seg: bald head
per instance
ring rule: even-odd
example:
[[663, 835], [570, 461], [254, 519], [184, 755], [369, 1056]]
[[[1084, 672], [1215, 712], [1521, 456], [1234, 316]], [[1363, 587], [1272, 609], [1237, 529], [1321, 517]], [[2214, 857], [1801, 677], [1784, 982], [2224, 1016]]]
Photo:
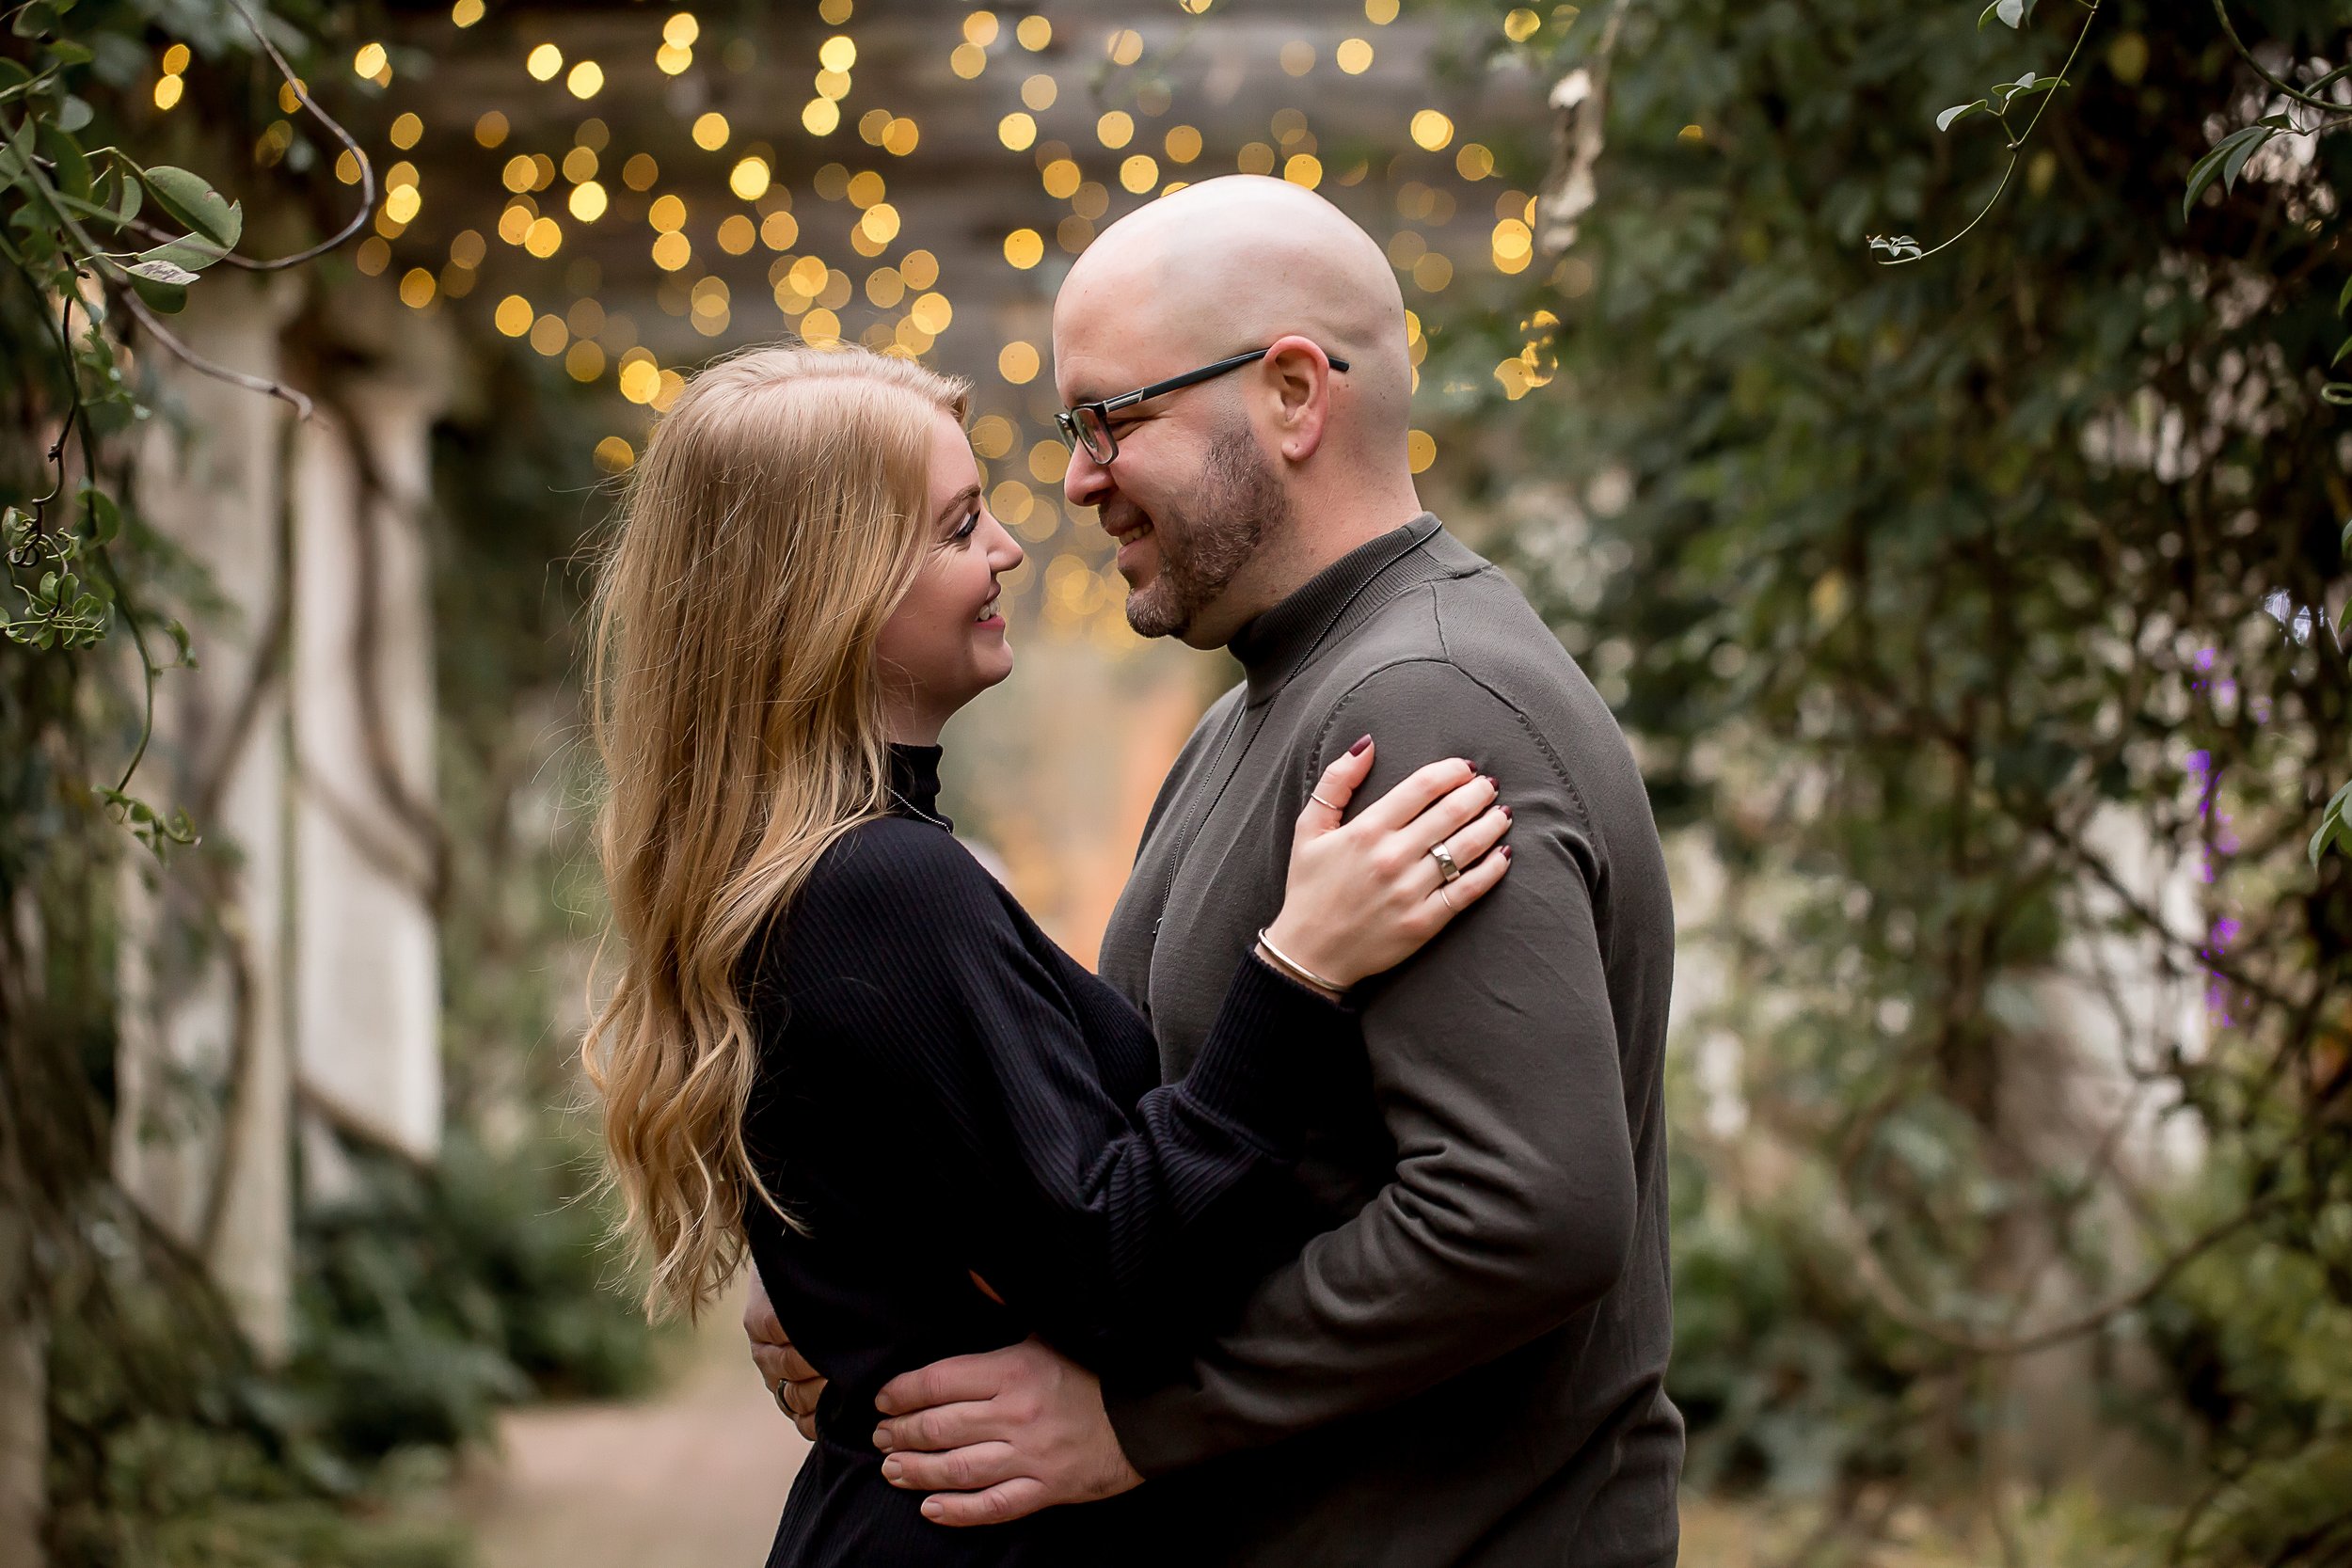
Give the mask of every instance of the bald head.
[[1168, 357], [1177, 371], [1295, 333], [1310, 337], [1331, 356], [1348, 361], [1351, 370], [1334, 383], [1331, 439], [1358, 462], [1387, 447], [1402, 453], [1409, 412], [1410, 378], [1403, 300], [1388, 261], [1373, 238], [1323, 197], [1279, 179], [1237, 175], [1200, 182], [1145, 205], [1108, 228], [1073, 264], [1056, 302], [1056, 349], [1085, 351], [1099, 341], [1124, 342]]
[[1128, 618], [1137, 631], [1214, 646], [1345, 553], [1420, 512], [1406, 452], [1411, 381], [1403, 300], [1386, 258], [1372, 238], [1323, 198], [1286, 182], [1254, 176], [1209, 180], [1147, 204], [1105, 230], [1073, 265], [1056, 301], [1055, 374], [1065, 404], [1106, 402], [1257, 349], [1267, 353], [1202, 382], [1124, 404], [1106, 417], [1117, 451], [1074, 450], [1063, 483], [1070, 501], [1093, 508], [1120, 546], [1116, 563], [1129, 583]]

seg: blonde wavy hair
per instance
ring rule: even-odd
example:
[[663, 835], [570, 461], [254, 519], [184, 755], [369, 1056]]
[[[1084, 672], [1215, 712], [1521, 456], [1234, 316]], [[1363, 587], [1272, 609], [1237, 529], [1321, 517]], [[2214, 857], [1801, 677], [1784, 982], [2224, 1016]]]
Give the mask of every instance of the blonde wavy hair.
[[585, 1034], [582, 1065], [600, 1101], [608, 1178], [626, 1201], [619, 1227], [651, 1270], [644, 1303], [649, 1316], [697, 1312], [726, 1285], [742, 1259], [746, 1206], [756, 1199], [784, 1214], [754, 1166], [742, 1128], [758, 1051], [740, 987], [748, 945], [789, 903], [828, 845], [886, 805], [888, 739], [876, 661], [877, 636], [910, 584], [928, 529], [929, 453], [938, 415], [966, 416], [967, 384], [869, 351], [771, 347], [739, 354], [695, 375], [660, 423], [628, 483], [620, 526], [599, 564], [589, 673], [593, 732], [605, 774], [597, 837], [621, 973]]

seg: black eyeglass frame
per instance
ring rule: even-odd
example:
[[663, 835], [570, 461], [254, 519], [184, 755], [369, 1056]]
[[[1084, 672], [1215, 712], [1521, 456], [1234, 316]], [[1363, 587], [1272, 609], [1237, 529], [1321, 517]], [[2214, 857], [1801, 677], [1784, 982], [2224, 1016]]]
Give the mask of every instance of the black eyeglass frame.
[[[1196, 385], [1262, 359], [1274, 351], [1272, 345], [1230, 356], [1184, 373], [1109, 399], [1082, 403], [1055, 415], [1057, 427], [1073, 447], [1083, 448], [1097, 464], [1106, 466], [1118, 456], [1118, 438], [1109, 422], [1109, 415], [1146, 400]], [[1080, 418], [1090, 414], [1109, 451], [1098, 454]], [[1348, 360], [1326, 356], [1330, 369], [1345, 372], [1349, 368]]]

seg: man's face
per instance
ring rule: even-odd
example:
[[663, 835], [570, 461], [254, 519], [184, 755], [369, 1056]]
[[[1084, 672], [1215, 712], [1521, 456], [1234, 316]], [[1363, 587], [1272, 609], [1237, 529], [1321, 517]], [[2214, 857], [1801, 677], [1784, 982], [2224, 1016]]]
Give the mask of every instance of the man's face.
[[[1281, 523], [1287, 497], [1248, 420], [1243, 393], [1250, 372], [1247, 367], [1232, 376], [1154, 398], [1111, 416], [1119, 451], [1110, 465], [1098, 464], [1081, 448], [1072, 454], [1064, 489], [1072, 504], [1095, 507], [1104, 529], [1119, 541], [1116, 566], [1130, 587], [1126, 611], [1132, 628], [1144, 637], [1177, 636], [1197, 646], [1217, 645], [1237, 628], [1216, 610], [1233, 578], [1251, 560], [1270, 529]], [[1083, 303], [1057, 313], [1056, 376], [1065, 404], [1113, 397], [1196, 367], [1182, 346], [1156, 347], [1150, 332], [1119, 333]]]

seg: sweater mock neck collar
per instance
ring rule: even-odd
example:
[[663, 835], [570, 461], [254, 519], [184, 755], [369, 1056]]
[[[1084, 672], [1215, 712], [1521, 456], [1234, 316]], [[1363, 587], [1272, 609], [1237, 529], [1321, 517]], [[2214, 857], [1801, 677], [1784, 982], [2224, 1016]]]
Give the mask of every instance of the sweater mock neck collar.
[[1409, 522], [1366, 543], [1331, 563], [1287, 597], [1240, 628], [1230, 641], [1229, 648], [1246, 668], [1251, 706], [1267, 700], [1292, 673], [1306, 663], [1352, 604], [1386, 568], [1436, 534], [1441, 526], [1435, 515], [1423, 513]]
[[921, 746], [893, 742], [888, 749], [888, 784], [892, 795], [891, 815], [932, 822], [951, 829], [953, 824], [936, 810], [941, 786], [939, 768], [944, 748], [936, 745]]

